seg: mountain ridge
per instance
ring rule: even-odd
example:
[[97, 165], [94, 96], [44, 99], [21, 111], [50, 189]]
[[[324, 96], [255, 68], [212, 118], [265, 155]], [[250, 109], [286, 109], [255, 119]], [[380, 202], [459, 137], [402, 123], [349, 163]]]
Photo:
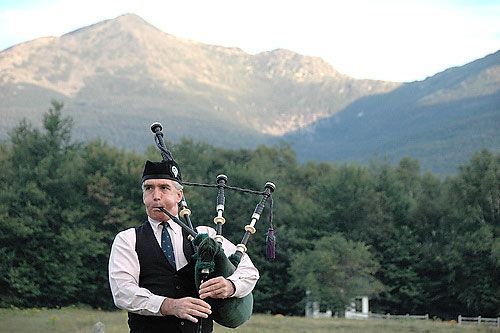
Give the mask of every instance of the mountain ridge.
[[[128, 14], [90, 25], [55, 38], [46, 38], [21, 44], [0, 53], [1, 86], [8, 91], [22, 90], [26, 84], [45, 89], [47, 94], [63, 95], [66, 106], [76, 110], [76, 117], [83, 123], [92, 121], [85, 118], [84, 112], [93, 113], [96, 107], [117, 114], [116, 106], [120, 104], [124, 113], [141, 118], [140, 114], [152, 113], [161, 117], [170, 116], [183, 118], [182, 122], [203, 119], [220, 123], [223, 128], [230, 126], [245, 127], [249, 135], [246, 145], [266, 141], [268, 136], [278, 136], [296, 128], [304, 126], [340, 109], [358, 97], [378, 91], [389, 91], [400, 84], [369, 80], [355, 80], [339, 73], [330, 65], [318, 57], [303, 56], [287, 50], [276, 50], [250, 55], [237, 48], [228, 48], [205, 44], [172, 36], [159, 30], [136, 15]], [[23, 114], [24, 102], [18, 100], [0, 110], [8, 118], [13, 114]], [[163, 104], [171, 109], [163, 114], [157, 109]], [[174, 120], [174, 124], [182, 128], [181, 120]], [[19, 118], [7, 120], [10, 124]], [[93, 110], [83, 107], [93, 105]]]
[[[340, 72], [321, 58], [301, 55], [290, 50], [278, 49], [251, 55], [240, 49], [206, 44], [173, 36], [160, 30], [134, 14], [126, 14], [113, 19], [102, 21], [67, 33], [59, 37], [45, 37], [16, 45], [0, 52], [0, 100], [0, 141], [23, 118], [28, 118], [39, 127], [41, 116], [49, 106], [51, 98], [65, 103], [65, 112], [75, 119], [75, 138], [86, 140], [101, 138], [114, 145], [140, 151], [150, 144], [149, 124], [156, 121], [168, 122], [167, 134], [170, 140], [177, 141], [184, 137], [228, 148], [251, 148], [263, 143], [290, 142], [297, 151], [301, 159], [336, 160], [333, 148], [343, 146], [348, 153], [341, 159], [365, 160], [393, 141], [401, 140], [395, 120], [388, 121], [388, 114], [409, 126], [408, 134], [419, 137], [412, 128], [422, 131], [428, 126], [437, 142], [446, 139], [436, 134], [432, 117], [436, 116], [440, 124], [447, 126], [446, 121], [457, 124], [467, 117], [476, 132], [481, 132], [481, 117], [489, 118], [490, 127], [498, 122], [499, 65], [498, 52], [466, 65], [446, 70], [424, 80], [405, 83], [354, 79]], [[325, 134], [332, 130], [359, 133], [347, 139]], [[479, 136], [461, 127], [456, 127], [458, 132], [452, 135], [457, 141], [461, 134], [466, 138]], [[383, 131], [389, 132], [379, 148], [368, 149]], [[438, 114], [442, 108], [450, 107], [461, 110], [456, 114], [446, 111], [447, 120]], [[374, 117], [367, 126], [359, 126], [353, 119], [367, 119], [370, 114]], [[305, 143], [323, 147], [324, 156], [317, 155], [320, 150], [304, 147]], [[493, 135], [489, 147], [498, 148], [498, 136]], [[421, 118], [410, 126], [409, 119], [419, 114]], [[366, 148], [356, 147], [356, 140], [363, 143]], [[389, 156], [399, 156], [392, 147]], [[430, 144], [425, 140], [414, 139], [424, 145]], [[339, 122], [348, 127], [340, 130]], [[360, 159], [357, 150], [366, 156]], [[474, 109], [484, 110], [474, 115]]]
[[[290, 142], [304, 160], [308, 159], [340, 162], [355, 161], [365, 163], [374, 158], [387, 159], [394, 162], [403, 157], [410, 156], [420, 157], [422, 168], [444, 174], [453, 170], [458, 165], [465, 162], [469, 156], [482, 147], [500, 151], [500, 137], [497, 132], [500, 127], [500, 50], [483, 58], [462, 66], [444, 71], [422, 81], [405, 84], [390, 92], [376, 96], [367, 96], [359, 99], [338, 113], [321, 120], [310, 126], [285, 135], [285, 141]], [[318, 148], [311, 151], [310, 146], [314, 146]]]

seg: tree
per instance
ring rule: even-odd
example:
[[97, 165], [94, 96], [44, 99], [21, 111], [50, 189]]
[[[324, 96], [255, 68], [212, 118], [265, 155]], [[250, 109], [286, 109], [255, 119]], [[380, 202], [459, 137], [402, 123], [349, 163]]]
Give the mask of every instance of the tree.
[[496, 155], [484, 149], [473, 156], [469, 164], [462, 167], [458, 176], [450, 179], [446, 184], [445, 195], [449, 198], [444, 217], [443, 234], [447, 234], [448, 240], [445, 251], [446, 280], [449, 286], [448, 293], [455, 300], [455, 304], [466, 314], [477, 315], [491, 315], [496, 316], [500, 307], [500, 267], [496, 258], [495, 250], [500, 230], [500, 155]]
[[348, 303], [357, 296], [362, 295], [374, 296], [382, 290], [382, 284], [373, 276], [380, 266], [373, 257], [368, 247], [362, 243], [347, 240], [340, 234], [333, 235], [321, 238], [316, 242], [313, 250], [297, 254], [290, 269], [293, 280], [295, 286], [309, 290], [311, 298], [336, 311], [343, 311]]
[[[61, 118], [62, 104], [53, 101], [52, 106], [43, 118], [44, 132], [32, 128], [24, 121], [10, 133], [10, 152], [8, 160], [13, 176], [6, 184], [2, 199], [8, 208], [1, 222], [3, 231], [1, 240], [3, 257], [2, 264], [4, 269], [1, 279], [6, 298], [16, 305], [36, 305], [43, 301], [50, 304], [73, 294], [77, 287], [78, 275], [74, 268], [78, 263], [70, 260], [72, 249], [63, 239], [70, 237], [70, 231], [60, 218], [61, 208], [67, 207], [75, 197], [69, 193], [64, 193], [64, 188], [70, 175], [60, 172], [64, 170], [74, 170], [67, 165], [72, 163], [73, 151], [67, 135], [71, 126], [70, 121]], [[67, 261], [67, 269], [61, 272], [58, 260]], [[74, 280], [75, 284], [66, 284], [70, 280]]]
[[10, 137], [9, 155], [2, 162], [9, 165], [12, 176], [5, 185], [1, 200], [3, 204], [1, 224], [0, 245], [2, 274], [0, 281], [2, 292], [2, 305], [33, 306], [61, 306], [78, 303], [86, 303], [88, 299], [87, 295], [94, 295], [94, 282], [101, 269], [96, 270], [92, 263], [101, 262], [98, 258], [105, 257], [109, 247], [102, 240], [102, 234], [86, 225], [85, 214], [86, 210], [81, 206], [86, 196], [86, 182], [79, 153], [80, 145], [71, 142], [71, 119], [62, 117], [62, 104], [54, 101], [48, 112], [44, 114], [42, 131], [33, 128], [25, 121], [12, 131]]

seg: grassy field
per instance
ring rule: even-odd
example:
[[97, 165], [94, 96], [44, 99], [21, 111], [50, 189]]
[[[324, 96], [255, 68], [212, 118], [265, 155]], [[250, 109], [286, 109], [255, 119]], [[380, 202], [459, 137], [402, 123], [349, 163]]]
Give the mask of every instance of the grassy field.
[[[302, 317], [291, 317], [264, 315], [256, 314], [246, 323], [235, 330], [229, 329], [216, 325], [215, 333], [286, 333], [290, 332], [305, 333], [324, 333], [328, 332], [343, 333], [371, 333], [438, 332], [458, 332], [462, 333], [473, 332], [493, 332], [500, 333], [500, 329], [486, 326], [459, 326], [455, 323], [427, 320], [352, 320], [327, 318], [319, 319], [310, 319]], [[114, 312], [109, 312], [86, 309], [70, 308], [62, 309], [30, 309], [26, 310], [14, 309], [0, 309], [0, 333], [7, 333], [91, 333], [95, 324], [100, 321], [105, 324], [105, 333], [128, 332], [126, 313], [118, 311]]]

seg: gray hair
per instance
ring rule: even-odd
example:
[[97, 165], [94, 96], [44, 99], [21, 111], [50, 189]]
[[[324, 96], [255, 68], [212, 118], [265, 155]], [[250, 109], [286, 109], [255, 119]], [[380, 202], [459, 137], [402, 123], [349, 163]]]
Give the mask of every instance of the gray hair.
[[[175, 188], [180, 191], [183, 190], [183, 187], [179, 182], [172, 180], [173, 183]], [[141, 185], [141, 189], [143, 193], [144, 191], [144, 181]]]

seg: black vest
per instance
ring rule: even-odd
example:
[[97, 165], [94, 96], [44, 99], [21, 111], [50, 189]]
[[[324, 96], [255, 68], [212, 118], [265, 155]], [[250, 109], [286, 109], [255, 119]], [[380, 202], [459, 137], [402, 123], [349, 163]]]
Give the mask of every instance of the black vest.
[[[136, 228], [136, 241], [135, 250], [138, 256], [140, 267], [139, 286], [147, 289], [154, 294], [171, 298], [194, 297], [199, 297], [195, 287], [194, 276], [194, 261], [191, 259], [194, 252], [191, 242], [187, 239], [187, 234], [183, 229], [183, 252], [189, 263], [178, 272], [170, 265], [156, 239], [150, 224], [147, 220], [144, 224]], [[129, 311], [128, 318], [129, 316], [128, 324], [132, 333], [168, 333], [173, 332], [186, 333], [197, 332], [197, 324], [185, 319], [180, 319], [174, 316], [148, 316], [131, 313]], [[203, 320], [203, 333], [212, 332], [213, 328], [213, 321], [209, 318]]]

